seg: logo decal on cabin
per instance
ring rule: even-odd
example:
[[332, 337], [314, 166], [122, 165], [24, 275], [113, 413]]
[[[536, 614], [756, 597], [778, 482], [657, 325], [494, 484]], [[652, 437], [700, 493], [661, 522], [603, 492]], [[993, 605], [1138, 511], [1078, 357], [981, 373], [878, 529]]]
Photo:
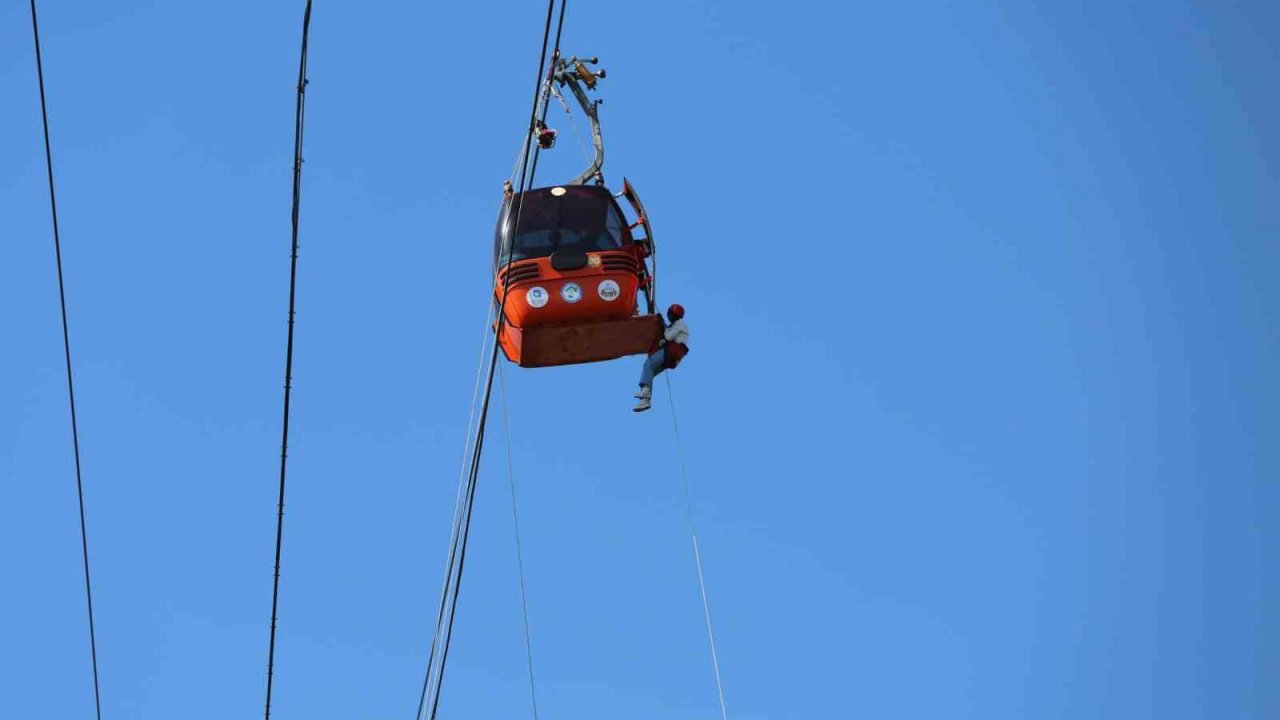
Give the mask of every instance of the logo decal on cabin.
[[529, 306], [536, 308], [540, 308], [545, 306], [549, 300], [549, 296], [546, 290], [542, 287], [538, 286], [529, 289], [526, 295], [526, 300]]
[[570, 282], [563, 286], [560, 292], [562, 299], [568, 303], [578, 303], [582, 298], [582, 294], [581, 287], [576, 283]]
[[611, 279], [607, 279], [598, 284], [598, 293], [600, 298], [608, 302], [611, 302], [617, 299], [621, 293], [620, 287], [617, 282]]

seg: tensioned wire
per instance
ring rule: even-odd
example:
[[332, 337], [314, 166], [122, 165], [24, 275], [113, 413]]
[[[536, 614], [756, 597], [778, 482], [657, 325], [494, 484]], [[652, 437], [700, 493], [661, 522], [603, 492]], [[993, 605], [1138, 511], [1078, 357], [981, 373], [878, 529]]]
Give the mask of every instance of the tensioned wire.
[[551, 86], [550, 91], [556, 98], [566, 113], [567, 119], [574, 134], [585, 161], [591, 163], [593, 158], [587, 147], [583, 138], [575, 121], [571, 110], [562, 94], [555, 88]]
[[678, 462], [684, 490], [686, 513], [690, 529], [696, 567], [713, 667], [717, 688], [722, 720], [728, 720], [727, 708], [718, 657], [715, 635], [713, 628], [697, 533], [697, 527], [692, 507], [691, 491], [679, 429], [670, 376], [668, 372], [665, 376], [677, 451]]
[[289, 432], [291, 389], [295, 318], [301, 189], [301, 174], [303, 162], [303, 149], [308, 38], [313, 0], [307, 0], [304, 11], [297, 88], [295, 122], [295, 143], [292, 196], [291, 248], [286, 356], [284, 376], [284, 390], [280, 470], [275, 548], [275, 556], [264, 715], [264, 720], [269, 720], [271, 711], [281, 563], [286, 482], [287, 448]]
[[[449, 547], [446, 559], [445, 575], [443, 579], [440, 606], [443, 608], [447, 600], [447, 594], [452, 584], [452, 560], [456, 551], [459, 525], [462, 520], [464, 491], [466, 485], [470, 454], [481, 379], [485, 371], [484, 358], [490, 338], [490, 325], [493, 315], [493, 307], [491, 303], [487, 310], [480, 347], [466, 432], [455, 500]], [[427, 694], [430, 677], [430, 664], [424, 677], [419, 706], [415, 717], [421, 717]], [[440, 631], [438, 617], [436, 635], [433, 639], [432, 648], [433, 655]]]
[[[495, 342], [490, 355], [484, 393], [471, 458], [470, 471], [455, 538], [451, 543], [457, 550], [451, 554], [446, 573], [446, 586], [429, 655], [423, 694], [416, 717], [421, 717], [426, 704], [426, 696], [431, 695], [429, 719], [434, 720], [438, 712], [443, 681], [449, 653], [451, 636], [465, 563], [469, 529], [473, 510], [487, 418], [500, 343]], [[535, 130], [542, 93], [543, 72], [547, 62], [547, 51], [555, 0], [549, 0], [536, 78], [537, 82], [527, 132], [531, 135]], [[518, 228], [523, 197], [535, 174], [539, 149], [534, 143], [526, 142], [514, 218]], [[495, 335], [500, 335], [505, 317], [504, 313], [509, 287], [504, 283], [504, 289], [498, 309]], [[564, 5], [562, 1], [559, 27], [554, 48], [557, 53], [564, 15]], [[509, 271], [515, 254], [509, 253], [504, 274]], [[439, 656], [438, 670], [435, 662], [438, 652]]]
[[508, 476], [508, 485], [510, 491], [514, 538], [519, 582], [521, 609], [523, 617], [526, 651], [533, 717], [537, 720], [538, 716], [533, 664], [530, 622], [529, 617], [518, 510], [518, 506], [508, 409], [506, 400], [504, 374], [500, 363], [498, 371], [499, 391], [506, 451]]
[[97, 720], [102, 718], [96, 638], [90, 577], [90, 566], [87, 542], [87, 528], [75, 398], [69, 335], [69, 329], [52, 157], [47, 106], [35, 0], [31, 0], [30, 5], [36, 64], [39, 88], [54, 243], [64, 347], [65, 362], [72, 434], [74, 464], [77, 490], [87, 615], [89, 630], [95, 709]]

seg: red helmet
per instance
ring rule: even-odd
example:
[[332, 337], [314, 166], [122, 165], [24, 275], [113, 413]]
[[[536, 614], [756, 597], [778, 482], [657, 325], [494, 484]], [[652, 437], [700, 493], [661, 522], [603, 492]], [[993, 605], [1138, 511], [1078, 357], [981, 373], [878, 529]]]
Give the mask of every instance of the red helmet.
[[669, 306], [667, 313], [670, 320], [673, 321], [683, 318], [685, 314], [684, 308], [679, 304], [673, 304]]

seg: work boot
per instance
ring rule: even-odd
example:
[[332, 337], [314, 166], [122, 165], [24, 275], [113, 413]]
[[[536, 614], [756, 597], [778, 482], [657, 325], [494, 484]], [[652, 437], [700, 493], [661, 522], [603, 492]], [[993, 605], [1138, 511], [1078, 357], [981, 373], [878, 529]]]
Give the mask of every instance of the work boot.
[[651, 386], [641, 385], [639, 390], [634, 396], [635, 398], [640, 399], [646, 399], [651, 398]]
[[651, 408], [651, 401], [650, 397], [644, 396], [646, 397], [641, 397], [637, 405], [633, 409], [634, 412], [642, 412]]

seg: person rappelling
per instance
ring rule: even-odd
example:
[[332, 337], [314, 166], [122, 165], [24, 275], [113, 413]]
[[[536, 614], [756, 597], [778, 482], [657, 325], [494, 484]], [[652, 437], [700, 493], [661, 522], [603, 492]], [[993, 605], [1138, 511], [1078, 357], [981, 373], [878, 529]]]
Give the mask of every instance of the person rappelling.
[[672, 304], [667, 311], [668, 323], [665, 328], [657, 350], [649, 355], [643, 364], [639, 383], [640, 389], [635, 396], [639, 401], [632, 411], [642, 412], [651, 408], [653, 378], [665, 370], [676, 368], [689, 350], [688, 346], [689, 330], [684, 318], [685, 310], [680, 304]]

